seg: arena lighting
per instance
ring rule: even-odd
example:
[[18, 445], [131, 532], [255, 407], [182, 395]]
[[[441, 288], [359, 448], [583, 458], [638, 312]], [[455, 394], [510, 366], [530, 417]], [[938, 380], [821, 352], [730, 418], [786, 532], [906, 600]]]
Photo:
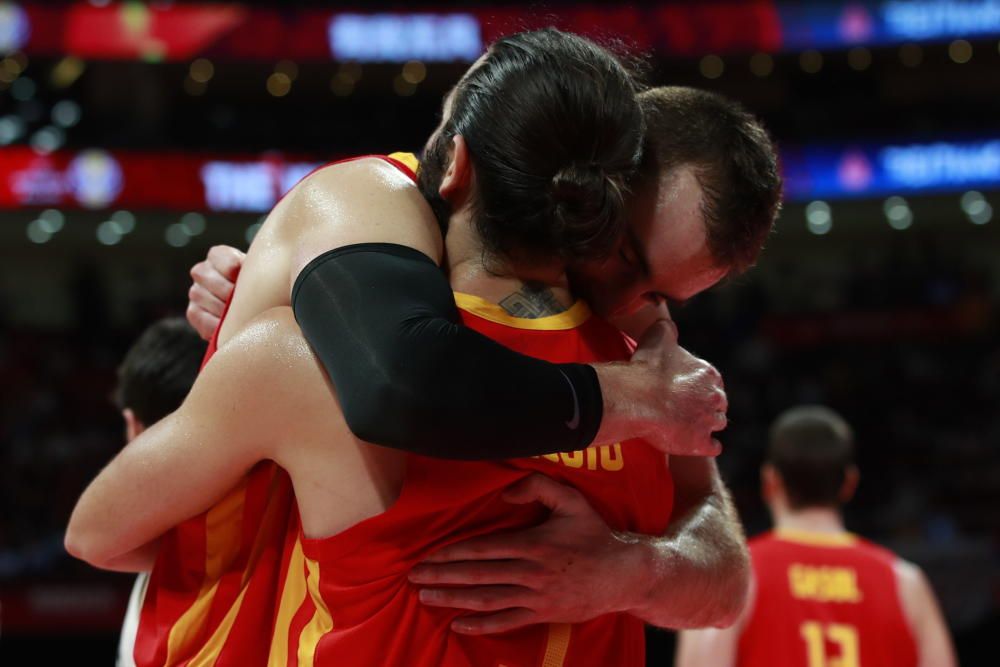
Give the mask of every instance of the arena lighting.
[[176, 248], [184, 247], [190, 243], [191, 236], [187, 234], [182, 225], [175, 223], [168, 226], [165, 231], [164, 237], [167, 244]]
[[41, 220], [36, 219], [32, 221], [27, 225], [26, 234], [30, 241], [37, 244], [43, 244], [47, 242], [52, 238], [53, 234], [52, 232], [47, 231], [41, 223]]
[[201, 235], [206, 230], [206, 221], [204, 216], [198, 213], [192, 212], [182, 216], [179, 223], [185, 232], [192, 237]]
[[7, 145], [17, 140], [24, 134], [26, 127], [26, 123], [21, 117], [14, 115], [0, 117], [0, 145]]
[[931, 40], [960, 35], [966, 36], [995, 33], [1000, 27], [1000, 2], [996, 0], [892, 0], [880, 3], [879, 8], [886, 32], [899, 38], [911, 40]]
[[214, 76], [215, 70], [213, 63], [209, 60], [205, 58], [198, 58], [191, 63], [188, 76], [194, 81], [205, 85]]
[[63, 100], [56, 103], [52, 108], [50, 115], [53, 123], [57, 126], [63, 128], [69, 128], [78, 124], [81, 118], [82, 113], [81, 108], [75, 101], [69, 100]]
[[982, 194], [977, 191], [969, 191], [962, 196], [960, 202], [962, 210], [973, 224], [982, 225], [991, 221], [993, 212], [992, 207]]
[[362, 78], [363, 72], [363, 67], [360, 62], [352, 61], [342, 63], [338, 69], [338, 74], [342, 74], [350, 79], [353, 83], [357, 83]]
[[769, 54], [763, 53], [756, 53], [751, 57], [749, 65], [751, 71], [754, 75], [762, 78], [768, 76], [773, 72], [774, 66], [774, 60]]
[[336, 74], [332, 77], [330, 87], [332, 92], [339, 97], [347, 97], [353, 92], [355, 85], [360, 79], [362, 75], [362, 67], [360, 63], [356, 62], [345, 62], [340, 65]]
[[32, 31], [31, 20], [27, 11], [17, 3], [11, 2], [1, 2], [0, 7], [0, 51], [5, 52], [16, 50], [24, 47], [30, 39]]
[[8, 56], [0, 60], [0, 80], [10, 84], [23, 72], [24, 68], [21, 61], [13, 56]]
[[366, 14], [345, 13], [332, 15], [327, 30], [330, 53], [335, 59], [368, 62], [402, 62], [418, 60], [426, 62], [473, 61], [483, 52], [484, 46], [479, 19], [475, 15], [466, 13], [433, 14], [429, 13], [395, 14], [386, 13]]
[[699, 69], [702, 75], [708, 79], [717, 79], [724, 73], [725, 67], [724, 61], [717, 55], [712, 54], [702, 57], [699, 63]]
[[424, 81], [426, 77], [427, 71], [426, 67], [422, 61], [412, 60], [403, 65], [402, 74], [403, 79], [410, 83], [415, 85]]
[[899, 196], [893, 196], [886, 199], [883, 205], [883, 211], [887, 219], [889, 226], [896, 230], [903, 230], [907, 229], [912, 225], [913, 219], [913, 214], [908, 204], [904, 198]]
[[813, 50], [808, 50], [800, 54], [799, 62], [802, 70], [807, 73], [812, 74], [818, 73], [823, 68], [823, 56], [819, 51]]
[[84, 61], [76, 57], [70, 56], [62, 59], [54, 66], [50, 74], [50, 81], [55, 88], [64, 88], [68, 87], [77, 81], [84, 71], [86, 67]]
[[292, 81], [288, 75], [282, 72], [274, 72], [267, 77], [266, 86], [268, 93], [275, 97], [285, 97], [291, 90]]
[[807, 205], [805, 210], [807, 226], [810, 232], [817, 235], [826, 235], [832, 228], [832, 216], [830, 207], [825, 201], [817, 200]]
[[333, 93], [339, 97], [346, 97], [352, 94], [355, 84], [350, 78], [345, 76], [344, 74], [338, 73], [331, 78], [330, 88]]
[[979, 225], [984, 225], [991, 221], [993, 214], [992, 206], [986, 201], [984, 207], [977, 213], [969, 216], [970, 221], [974, 224]]
[[31, 78], [25, 77], [20, 77], [11, 84], [10, 92], [12, 97], [16, 100], [24, 102], [30, 100], [35, 96], [37, 89], [35, 82]]
[[393, 89], [397, 95], [405, 97], [411, 96], [416, 92], [417, 86], [414, 84], [406, 80], [402, 74], [394, 76], [393, 85]]
[[118, 232], [123, 235], [129, 234], [135, 229], [136, 221], [135, 217], [131, 212], [124, 210], [120, 210], [113, 213], [110, 217], [110, 221]]
[[973, 50], [972, 46], [967, 40], [959, 39], [950, 43], [948, 48], [949, 56], [954, 63], [961, 64], [969, 63], [973, 55]]
[[276, 169], [274, 165], [263, 161], [245, 162], [235, 162], [220, 160], [212, 160], [204, 163], [199, 170], [205, 209], [214, 211], [266, 212], [274, 206], [278, 198], [321, 164], [314, 162], [298, 162], [284, 163]]
[[299, 73], [299, 67], [293, 60], [284, 59], [275, 64], [274, 71], [283, 74], [288, 78], [290, 82], [294, 82], [297, 78]]
[[63, 229], [65, 222], [64, 214], [56, 209], [46, 209], [39, 214], [38, 222], [40, 227], [46, 232], [50, 234], [55, 234]]
[[872, 55], [869, 49], [862, 47], [856, 47], [849, 50], [847, 54], [847, 61], [850, 68], [856, 71], [863, 71], [869, 68], [872, 62]]
[[198, 81], [188, 76], [184, 78], [183, 86], [186, 93], [191, 96], [200, 96], [204, 94], [208, 86], [203, 82]]
[[96, 231], [96, 237], [99, 243], [106, 246], [112, 246], [118, 244], [122, 239], [124, 235], [120, 231], [115, 223], [110, 220], [106, 220], [98, 225]]
[[47, 126], [42, 128], [33, 134], [30, 141], [31, 147], [37, 152], [43, 154], [48, 154], [60, 148], [65, 143], [65, 133], [59, 128], [51, 126]]

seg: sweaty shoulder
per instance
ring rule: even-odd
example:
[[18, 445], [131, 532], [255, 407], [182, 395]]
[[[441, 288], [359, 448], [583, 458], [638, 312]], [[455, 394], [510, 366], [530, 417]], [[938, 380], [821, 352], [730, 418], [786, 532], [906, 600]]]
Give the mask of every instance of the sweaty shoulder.
[[388, 162], [377, 158], [363, 158], [334, 164], [314, 172], [293, 189], [276, 213], [276, 231], [284, 241], [294, 246], [291, 283], [306, 264], [320, 254], [339, 247], [362, 243], [393, 243], [414, 248], [440, 264], [443, 247], [443, 240], [433, 212], [410, 177]]
[[412, 247], [440, 264], [443, 241], [433, 213], [411, 178], [389, 162], [378, 158], [363, 158], [334, 164], [318, 170], [304, 179], [289, 192], [272, 211], [248, 251], [228, 313], [221, 326], [218, 340], [223, 343], [261, 313], [271, 308], [289, 304], [293, 285], [300, 272], [311, 260], [327, 251], [348, 245], [363, 243], [393, 243]]
[[258, 417], [273, 413], [279, 419], [287, 417], [289, 405], [302, 409], [316, 400], [331, 401], [330, 392], [326, 390], [326, 376], [301, 333], [290, 307], [284, 306], [270, 309], [253, 318], [222, 345], [206, 366], [202, 375], [215, 390], [226, 395], [226, 403], [237, 401], [240, 411], [255, 411]]

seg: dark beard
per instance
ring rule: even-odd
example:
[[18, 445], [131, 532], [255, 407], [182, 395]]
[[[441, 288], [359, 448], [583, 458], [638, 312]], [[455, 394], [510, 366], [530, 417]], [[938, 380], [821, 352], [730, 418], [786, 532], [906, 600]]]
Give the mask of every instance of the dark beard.
[[448, 156], [447, 150], [449, 139], [444, 133], [439, 133], [435, 139], [426, 147], [417, 174], [417, 184], [421, 193], [431, 208], [434, 214], [443, 235], [447, 233], [448, 225], [452, 212], [452, 206], [439, 193], [440, 186], [446, 167]]

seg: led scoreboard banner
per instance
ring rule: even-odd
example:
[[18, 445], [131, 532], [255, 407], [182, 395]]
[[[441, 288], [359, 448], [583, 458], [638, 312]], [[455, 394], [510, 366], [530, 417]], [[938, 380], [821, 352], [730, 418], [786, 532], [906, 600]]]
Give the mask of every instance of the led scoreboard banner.
[[93, 209], [120, 207], [139, 209], [224, 211], [258, 213], [268, 212], [281, 196], [322, 162], [288, 160], [276, 154], [233, 158], [179, 153], [87, 151], [40, 154], [27, 147], [0, 148], [0, 208], [17, 208], [29, 206]]
[[962, 192], [971, 189], [1000, 189], [1000, 138], [922, 143], [863, 144], [843, 146], [826, 146], [786, 147], [781, 154], [786, 198], [792, 200], [865, 198], [892, 195]]
[[199, 56], [236, 61], [273, 61], [285, 58], [308, 62], [354, 60], [363, 62], [472, 61], [496, 38], [522, 29], [550, 25], [596, 37], [616, 35], [640, 50], [678, 56], [834, 48], [1000, 35], [1000, 0], [883, 0], [879, 2], [777, 2], [770, 0], [689, 3], [667, 2], [658, 4], [598, 3], [553, 7], [543, 13], [528, 6], [482, 7], [459, 12], [414, 8], [404, 12], [338, 12], [304, 9], [281, 10], [228, 4], [173, 3], [158, 7], [130, 1], [97, 7], [83, 1], [68, 5], [0, 0], [0, 52], [19, 50], [32, 54], [100, 59], [141, 59], [154, 62], [190, 60]]
[[[280, 197], [311, 171], [338, 156], [321, 159], [294, 159], [278, 153], [237, 156], [179, 153], [90, 150], [41, 154], [26, 146], [0, 148], [0, 208], [13, 209], [27, 206], [96, 209], [116, 208], [263, 213], [271, 209]], [[900, 194], [962, 192], [972, 189], [1000, 189], [1000, 137], [974, 140], [901, 143], [783, 147], [781, 158], [787, 201], [854, 199]]]

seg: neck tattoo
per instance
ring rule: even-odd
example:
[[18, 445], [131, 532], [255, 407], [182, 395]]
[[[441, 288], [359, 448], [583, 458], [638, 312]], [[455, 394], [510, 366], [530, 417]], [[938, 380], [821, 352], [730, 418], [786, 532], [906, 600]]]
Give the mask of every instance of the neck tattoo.
[[519, 290], [511, 294], [498, 303], [506, 312], [515, 317], [527, 319], [535, 319], [561, 313], [568, 309], [562, 304], [548, 287], [536, 285], [523, 285]]

